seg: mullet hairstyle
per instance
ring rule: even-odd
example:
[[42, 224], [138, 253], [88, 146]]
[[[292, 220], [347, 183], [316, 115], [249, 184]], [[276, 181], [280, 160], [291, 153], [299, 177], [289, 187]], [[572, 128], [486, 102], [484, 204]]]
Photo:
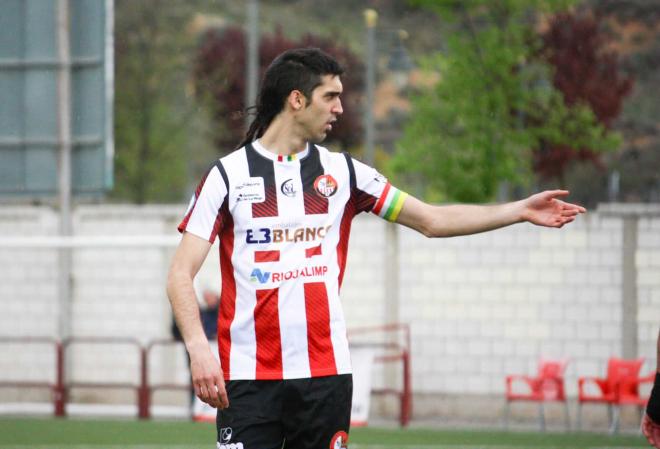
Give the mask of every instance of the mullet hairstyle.
[[322, 83], [321, 77], [325, 75], [340, 75], [344, 74], [344, 68], [331, 56], [317, 48], [298, 48], [285, 51], [276, 57], [267, 69], [261, 84], [256, 107], [256, 116], [252, 122], [243, 140], [236, 148], [240, 148], [262, 136], [274, 118], [283, 110], [286, 99], [293, 90], [299, 90], [309, 102], [313, 90]]

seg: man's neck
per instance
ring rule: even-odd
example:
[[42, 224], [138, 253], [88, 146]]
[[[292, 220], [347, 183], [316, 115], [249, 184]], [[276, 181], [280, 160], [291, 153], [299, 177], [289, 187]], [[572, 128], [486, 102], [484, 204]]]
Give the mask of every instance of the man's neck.
[[297, 131], [297, 126], [293, 123], [289, 123], [281, 116], [277, 116], [271, 123], [260, 139], [261, 144], [270, 151], [283, 155], [290, 155], [304, 150], [307, 143], [300, 135]]

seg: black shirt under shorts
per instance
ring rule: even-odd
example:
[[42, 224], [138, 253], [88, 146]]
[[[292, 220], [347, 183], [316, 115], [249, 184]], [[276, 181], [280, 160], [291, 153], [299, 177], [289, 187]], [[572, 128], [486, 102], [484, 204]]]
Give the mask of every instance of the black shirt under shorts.
[[233, 380], [225, 383], [230, 406], [223, 410], [218, 410], [216, 422], [218, 434], [217, 449], [340, 449], [347, 448], [352, 398], [352, 376], [348, 374], [322, 377], [282, 380]]

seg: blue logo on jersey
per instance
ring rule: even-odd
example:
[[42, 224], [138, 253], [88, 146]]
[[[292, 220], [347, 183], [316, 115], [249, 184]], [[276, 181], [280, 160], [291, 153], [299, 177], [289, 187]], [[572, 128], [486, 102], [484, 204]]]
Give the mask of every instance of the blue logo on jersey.
[[267, 283], [270, 277], [271, 272], [262, 272], [260, 269], [256, 268], [258, 269], [253, 269], [253, 270], [251, 274], [251, 278], [250, 278], [252, 282], [257, 282], [257, 281], [261, 284], [263, 284]]
[[246, 243], [251, 244], [263, 244], [271, 242], [271, 230], [268, 228], [261, 228], [257, 230], [248, 229], [246, 235]]

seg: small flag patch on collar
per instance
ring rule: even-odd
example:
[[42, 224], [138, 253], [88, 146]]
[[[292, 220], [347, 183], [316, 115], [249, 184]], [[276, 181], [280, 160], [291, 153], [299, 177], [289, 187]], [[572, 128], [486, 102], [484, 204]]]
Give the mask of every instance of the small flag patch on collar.
[[296, 160], [297, 158], [296, 154], [291, 154], [289, 155], [278, 155], [277, 158], [278, 162], [288, 161], [289, 162]]

